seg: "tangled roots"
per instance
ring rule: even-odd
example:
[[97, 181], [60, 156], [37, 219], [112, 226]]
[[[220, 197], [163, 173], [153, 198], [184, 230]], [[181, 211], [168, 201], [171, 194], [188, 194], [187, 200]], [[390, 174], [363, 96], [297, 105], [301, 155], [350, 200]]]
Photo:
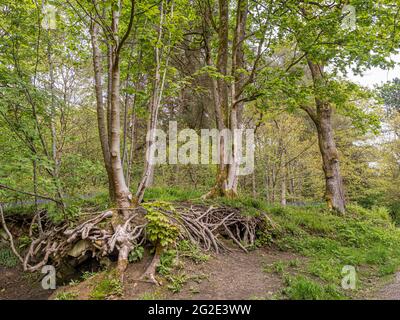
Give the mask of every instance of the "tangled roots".
[[[78, 242], [83, 241], [87, 244], [83, 253], [90, 251], [93, 258], [99, 258], [113, 254], [118, 253], [118, 264], [117, 269], [122, 278], [128, 263], [128, 256], [133, 248], [142, 244], [147, 240], [146, 227], [148, 223], [146, 219], [146, 209], [140, 207], [130, 210], [129, 218], [123, 218], [115, 211], [106, 211], [84, 221], [80, 221], [76, 226], [71, 227], [68, 222], [56, 227], [47, 221], [36, 239], [33, 239], [24, 257], [19, 256], [25, 271], [37, 271], [47, 264], [50, 258], [53, 264], [58, 265], [66, 257], [71, 255], [71, 251]], [[255, 244], [257, 230], [264, 228], [265, 217], [244, 216], [239, 209], [230, 207], [218, 207], [199, 205], [180, 205], [174, 208], [155, 204], [153, 208], [165, 216], [172, 225], [179, 229], [179, 238], [188, 240], [208, 251], [214, 251], [218, 253], [231, 250], [226, 240], [231, 240], [241, 249], [247, 252], [247, 248]], [[154, 258], [142, 278], [157, 284], [154, 275], [163, 247], [157, 241]], [[33, 218], [32, 224], [39, 219]], [[12, 245], [12, 238], [9, 239]]]
[[193, 243], [200, 245], [204, 250], [208, 251], [212, 250], [218, 253], [222, 251], [227, 251], [231, 250], [223, 240], [230, 239], [244, 251], [247, 252], [246, 247], [255, 245], [256, 231], [264, 227], [264, 221], [263, 217], [244, 216], [239, 209], [230, 207], [206, 207], [202, 205], [178, 206], [176, 210], [179, 214], [170, 210], [159, 209], [181, 228], [180, 238], [189, 240]]

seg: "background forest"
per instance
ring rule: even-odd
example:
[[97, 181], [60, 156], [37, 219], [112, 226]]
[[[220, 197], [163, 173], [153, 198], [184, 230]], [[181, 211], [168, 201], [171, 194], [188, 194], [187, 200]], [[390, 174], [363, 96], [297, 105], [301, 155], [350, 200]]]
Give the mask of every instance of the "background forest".
[[[265, 208], [289, 207], [294, 216], [318, 208], [344, 222], [355, 212], [381, 212], [392, 225], [400, 222], [400, 78], [367, 88], [351, 81], [353, 75], [361, 75], [372, 68], [390, 69], [394, 67], [400, 43], [399, 18], [400, 3], [396, 0], [313, 1], [303, 0], [70, 0], [63, 1], [20, 0], [0, 2], [0, 201], [8, 218], [20, 212], [35, 217], [40, 239], [46, 231], [44, 220], [57, 224], [79, 220], [93, 206], [99, 211], [114, 207], [121, 221], [112, 223], [115, 230], [130, 223], [141, 225], [129, 213], [138, 206], [155, 201], [217, 200], [231, 205], [246, 199], [262, 202]], [[255, 129], [255, 169], [251, 175], [237, 176], [235, 163], [226, 165], [178, 164], [152, 165], [145, 158], [155, 138], [146, 134], [155, 129], [168, 130], [170, 121], [177, 121], [179, 130], [188, 128], [200, 133], [201, 129]], [[122, 272], [134, 245], [118, 237], [118, 268]], [[156, 248], [166, 249], [173, 238], [155, 236], [151, 240]], [[220, 140], [218, 150], [227, 148], [226, 142]], [[24, 268], [35, 267], [25, 261]]]

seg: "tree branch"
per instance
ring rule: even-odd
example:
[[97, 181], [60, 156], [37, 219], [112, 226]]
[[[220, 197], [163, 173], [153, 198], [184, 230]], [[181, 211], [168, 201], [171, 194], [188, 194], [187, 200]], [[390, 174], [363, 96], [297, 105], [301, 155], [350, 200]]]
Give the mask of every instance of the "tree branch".
[[55, 199], [48, 196], [45, 196], [33, 193], [20, 190], [13, 188], [3, 184], [0, 184], [0, 189], [4, 189], [12, 191], [18, 193], [34, 197], [36, 197], [47, 200], [53, 201], [53, 202], [61, 204], [61, 202], [60, 201]]
[[319, 123], [316, 112], [311, 108], [307, 106], [303, 106], [305, 105], [299, 107], [306, 112], [310, 117], [315, 124], [316, 125], [317, 125], [318, 127]]
[[131, 7], [130, 20], [128, 26], [128, 28], [125, 33], [120, 42], [118, 45], [116, 52], [116, 55], [119, 55], [121, 49], [123, 45], [127, 39], [132, 29], [134, 17], [135, 15], [135, 0], [131, 0]]

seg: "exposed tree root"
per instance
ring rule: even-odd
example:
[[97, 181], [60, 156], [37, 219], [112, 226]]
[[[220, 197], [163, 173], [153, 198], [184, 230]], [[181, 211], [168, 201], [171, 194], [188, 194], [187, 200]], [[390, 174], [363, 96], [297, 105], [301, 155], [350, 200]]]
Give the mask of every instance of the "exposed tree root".
[[163, 250], [162, 246], [160, 244], [156, 244], [155, 248], [155, 252], [152, 260], [150, 264], [146, 269], [146, 270], [143, 274], [139, 280], [148, 282], [152, 283], [156, 285], [160, 285], [160, 282], [156, 279], [155, 274], [156, 276], [156, 269], [159, 264], [161, 255]]
[[190, 207], [182, 206], [175, 208], [178, 213], [159, 208], [172, 220], [181, 227], [181, 238], [190, 240], [192, 242], [198, 244], [207, 251], [212, 250], [217, 253], [230, 250], [224, 242], [223, 239], [230, 239], [239, 246], [242, 250], [247, 251], [246, 247], [254, 245], [256, 237], [256, 231], [264, 226], [264, 217], [249, 217], [242, 214], [239, 209], [230, 207], [206, 207], [202, 205], [191, 205]]
[[6, 224], [4, 216], [3, 209], [2, 205], [0, 203], [0, 216], [2, 225], [5, 231], [8, 236], [10, 244], [11, 249], [18, 259], [22, 262], [23, 262], [23, 259], [16, 249], [14, 244], [13, 237]]
[[[140, 245], [146, 241], [146, 229], [147, 221], [145, 217], [146, 210], [141, 207], [130, 209], [130, 214], [127, 218], [123, 217], [115, 211], [109, 211], [103, 212], [72, 227], [67, 223], [58, 226], [52, 225], [49, 221], [42, 218], [43, 226], [37, 237], [33, 239], [24, 257], [16, 251], [11, 233], [8, 231], [3, 214], [1, 213], [2, 223], [10, 238], [10, 244], [22, 263], [25, 271], [37, 271], [50, 262], [55, 266], [59, 265], [65, 257], [69, 256], [72, 248], [80, 241], [85, 241], [89, 244], [82, 254], [88, 251], [92, 252], [92, 257], [98, 258], [117, 253], [118, 257], [117, 271], [122, 280], [127, 267], [129, 254], [133, 248]], [[180, 239], [186, 239], [208, 251], [211, 250], [217, 253], [232, 250], [227, 246], [226, 239], [230, 239], [241, 249], [247, 252], [247, 248], [255, 244], [257, 230], [265, 227], [265, 217], [252, 217], [244, 216], [238, 208], [224, 207], [218, 207], [199, 205], [181, 205], [173, 209], [168, 207], [155, 205], [154, 208], [167, 217], [171, 224], [179, 228], [179, 235]], [[139, 280], [159, 284], [155, 276], [163, 248], [158, 242], [155, 246], [155, 252], [152, 262]], [[31, 222], [38, 221], [37, 217]]]

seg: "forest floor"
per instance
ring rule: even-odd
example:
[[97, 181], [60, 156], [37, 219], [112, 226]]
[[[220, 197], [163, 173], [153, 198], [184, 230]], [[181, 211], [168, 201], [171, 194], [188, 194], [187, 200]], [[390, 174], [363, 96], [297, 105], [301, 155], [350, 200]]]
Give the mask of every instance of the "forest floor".
[[[86, 299], [213, 299], [265, 299], [269, 300], [280, 299], [306, 300], [315, 299], [400, 299], [400, 229], [395, 227], [387, 211], [383, 207], [369, 210], [353, 205], [349, 206], [347, 216], [338, 216], [321, 206], [307, 207], [272, 207], [259, 200], [245, 198], [232, 201], [220, 200], [212, 205], [222, 205], [236, 208], [246, 215], [256, 215], [266, 212], [269, 220], [266, 229], [258, 234], [257, 243], [247, 254], [230, 242], [226, 242], [232, 250], [218, 255], [211, 252], [205, 252], [189, 243], [177, 243], [177, 247], [164, 252], [161, 258], [157, 276], [162, 285], [158, 286], [137, 280], [141, 277], [152, 257], [147, 246], [141, 261], [129, 264], [123, 287], [110, 271], [100, 271], [93, 269], [76, 275], [73, 281], [69, 280], [54, 292], [42, 290], [40, 286], [41, 273], [25, 274], [18, 266], [18, 261], [10, 261], [12, 253], [0, 247], [0, 299], [56, 299], [63, 300]], [[152, 201], [152, 198], [182, 204], [194, 198], [192, 194], [185, 194], [186, 198], [177, 192], [152, 190], [152, 195], [145, 201]], [[341, 285], [343, 277], [343, 266], [354, 266], [357, 278], [356, 290], [344, 290]]]
[[400, 272], [395, 275], [394, 279], [392, 279], [386, 283], [373, 295], [373, 299], [380, 300], [400, 300]]
[[[128, 285], [125, 292], [125, 298], [130, 299], [149, 299], [153, 298], [172, 299], [218, 300], [225, 299], [234, 300], [257, 299], [270, 299], [283, 288], [283, 281], [278, 275], [271, 273], [264, 272], [263, 269], [266, 265], [274, 262], [283, 260], [288, 261], [295, 258], [292, 254], [271, 250], [260, 249], [246, 254], [241, 251], [236, 251], [212, 257], [206, 262], [197, 264], [187, 260], [184, 263], [184, 267], [182, 273], [178, 272], [178, 277], [184, 273], [185, 283], [181, 289], [177, 286], [171, 285], [160, 288], [149, 287], [144, 291], [145, 287], [142, 283], [138, 287], [132, 287]], [[128, 272], [127, 282], [130, 283], [138, 276], [138, 272], [135, 268], [131, 268]]]
[[[289, 260], [294, 257], [290, 254], [276, 251], [262, 250], [247, 253], [236, 251], [211, 257], [206, 262], [196, 263], [184, 258], [177, 264], [181, 266], [164, 277], [160, 277], [162, 285], [158, 286], [141, 281], [137, 281], [145, 270], [146, 265], [150, 262], [151, 257], [147, 256], [141, 262], [130, 265], [126, 272], [123, 291], [116, 296], [110, 298], [115, 299], [139, 300], [167, 299], [171, 300], [178, 299], [217, 300], [226, 299], [238, 300], [255, 299], [270, 299], [283, 288], [283, 280], [277, 275], [262, 271], [265, 265], [278, 260]], [[73, 286], [68, 286], [60, 289], [52, 295], [52, 298], [63, 297], [62, 293], [66, 291], [79, 294], [74, 298], [84, 300], [93, 298], [93, 293], [99, 283], [104, 282], [106, 274], [96, 274], [88, 280]]]
[[[283, 264], [289, 265], [294, 261], [306, 264], [307, 258], [292, 253], [284, 252], [271, 248], [263, 248], [247, 253], [240, 251], [235, 251], [210, 257], [209, 260], [198, 264], [184, 258], [181, 264], [185, 266], [171, 277], [175, 280], [182, 276], [183, 282], [175, 287], [169, 285], [165, 279], [163, 285], [159, 287], [152, 284], [137, 281], [152, 257], [146, 256], [138, 263], [130, 264], [126, 273], [125, 285], [121, 292], [109, 295], [107, 299], [144, 300], [155, 300], [159, 299], [176, 300], [186, 299], [191, 300], [252, 300], [257, 299], [264, 300], [279, 299], [283, 298], [282, 293], [286, 285], [283, 277], [277, 272], [268, 272], [268, 266]], [[55, 291], [43, 290], [40, 285], [40, 275], [36, 274], [25, 273], [19, 268], [12, 268], [0, 267], [0, 300], [5, 299], [15, 300], [20, 299], [35, 300], [58, 299], [71, 299], [88, 300], [93, 298], [92, 294], [97, 285], [103, 282], [106, 277], [105, 273], [95, 273], [82, 282], [61, 287]], [[400, 272], [397, 277], [375, 282], [371, 285], [370, 289], [356, 295], [356, 299], [400, 300]], [[288, 273], [295, 274], [298, 266], [293, 264]]]
[[0, 300], [45, 300], [49, 298], [52, 292], [42, 289], [38, 274], [24, 273], [21, 267], [0, 267]]

